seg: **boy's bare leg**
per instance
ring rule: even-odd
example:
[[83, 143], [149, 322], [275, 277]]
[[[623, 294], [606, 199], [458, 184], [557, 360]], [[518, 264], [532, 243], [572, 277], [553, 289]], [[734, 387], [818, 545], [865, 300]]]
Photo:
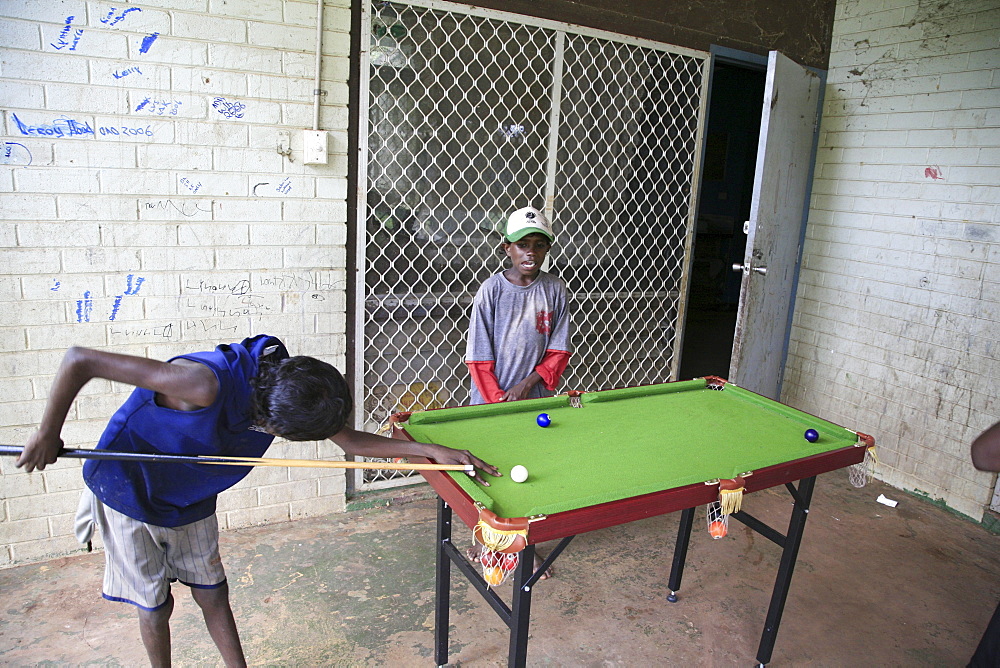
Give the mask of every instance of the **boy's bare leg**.
[[219, 650], [226, 665], [232, 668], [246, 667], [246, 662], [234, 617], [229, 601], [229, 592], [228, 583], [224, 583], [221, 587], [208, 589], [191, 588], [192, 596], [201, 609], [209, 632]]
[[[536, 571], [541, 567], [543, 559], [541, 556], [536, 553], [533, 566]], [[547, 579], [553, 576], [553, 568], [550, 566], [540, 577], [539, 575], [539, 580]]]
[[154, 610], [138, 609], [139, 622], [141, 636], [151, 664], [153, 668], [169, 667], [171, 663], [171, 645], [169, 621], [174, 605], [174, 599], [169, 593], [167, 600], [163, 606]]

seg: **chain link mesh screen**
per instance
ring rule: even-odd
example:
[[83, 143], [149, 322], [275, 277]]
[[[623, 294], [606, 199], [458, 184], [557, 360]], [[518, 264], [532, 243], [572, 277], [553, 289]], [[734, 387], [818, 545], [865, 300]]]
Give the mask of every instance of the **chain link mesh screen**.
[[555, 217], [560, 224], [555, 270], [568, 284], [575, 332], [573, 361], [564, 381], [568, 389], [591, 390], [670, 381], [676, 355], [674, 340], [691, 202], [701, 93], [701, 59], [584, 36], [569, 36], [566, 45], [556, 178]]
[[[509, 212], [527, 204], [541, 208], [551, 194], [556, 238], [548, 270], [566, 280], [571, 298], [575, 351], [563, 383], [564, 389], [596, 389], [669, 380], [675, 360], [674, 335], [691, 197], [703, 59], [500, 19], [394, 3], [376, 3], [371, 8], [367, 172], [365, 225], [363, 429], [376, 430], [395, 411], [463, 404], [468, 400], [469, 377], [464, 364], [465, 340], [472, 298], [483, 280], [504, 268], [499, 232]], [[556, 143], [550, 142], [554, 101], [561, 93]], [[365, 472], [364, 484], [399, 477], [399, 473]]]

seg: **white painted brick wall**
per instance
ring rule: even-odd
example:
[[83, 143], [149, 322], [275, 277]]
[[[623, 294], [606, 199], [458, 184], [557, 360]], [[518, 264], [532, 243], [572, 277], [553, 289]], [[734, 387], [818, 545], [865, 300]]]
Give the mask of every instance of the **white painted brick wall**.
[[[332, 133], [329, 166], [302, 165], [301, 130], [312, 125], [316, 2], [310, 0], [140, 0], [121, 5], [67, 0], [6, 0], [0, 3], [0, 96], [4, 150], [0, 152], [0, 310], [0, 443], [23, 443], [39, 420], [50, 383], [66, 347], [77, 344], [161, 359], [264, 332], [280, 335], [294, 354], [311, 354], [343, 367], [346, 344], [346, 251], [347, 141], [350, 1], [326, 0], [321, 125]], [[67, 460], [31, 476], [15, 469], [11, 457], [0, 461], [0, 567], [80, 550], [72, 534], [72, 516], [82, 484], [79, 460]], [[220, 521], [225, 529], [344, 510], [345, 477], [338, 470], [260, 468], [220, 498]], [[94, 447], [106, 421], [130, 388], [96, 380], [81, 391], [62, 435], [68, 447]], [[306, 458], [340, 452], [331, 445], [277, 443], [270, 454]], [[292, 160], [276, 153], [281, 130], [291, 133]]]
[[877, 476], [894, 485], [937, 499], [978, 520], [991, 500], [996, 476], [974, 470], [968, 456], [972, 438], [1000, 419], [1000, 280], [1000, 90], [1000, 53], [996, 37], [1000, 21], [994, 2], [928, 4], [917, 0], [838, 2], [816, 174], [783, 395], [785, 401], [875, 435], [882, 465]]

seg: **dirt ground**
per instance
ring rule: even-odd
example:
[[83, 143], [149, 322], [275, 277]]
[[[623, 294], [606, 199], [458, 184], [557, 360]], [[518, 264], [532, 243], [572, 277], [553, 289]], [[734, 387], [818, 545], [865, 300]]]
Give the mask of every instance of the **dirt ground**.
[[[966, 664], [1000, 597], [1000, 537], [923, 499], [874, 483], [861, 490], [851, 487], [842, 472], [820, 476], [771, 665], [778, 666], [958, 666]], [[321, 518], [223, 533], [222, 545], [234, 606], [249, 663], [253, 665], [347, 666], [427, 666], [433, 664], [433, 545], [437, 500], [419, 489], [411, 502]], [[555, 564], [555, 578], [537, 584], [533, 598], [529, 666], [753, 666], [780, 552], [778, 547], [734, 521], [728, 538], [711, 541], [699, 512], [678, 603], [667, 603], [667, 579], [679, 513], [578, 536]], [[84, 554], [0, 571], [0, 663], [11, 666], [58, 665], [133, 666], [147, 664], [132, 606], [104, 601], [100, 595], [103, 554]], [[503, 666], [506, 662], [507, 630], [470, 585], [455, 578], [452, 588], [451, 663], [457, 666]], [[222, 665], [186, 587], [176, 586], [172, 652], [176, 666]], [[791, 503], [784, 488], [748, 495], [743, 509], [784, 531]], [[900, 501], [896, 509], [875, 502], [880, 493]], [[471, 532], [460, 525], [455, 543], [469, 544]]]

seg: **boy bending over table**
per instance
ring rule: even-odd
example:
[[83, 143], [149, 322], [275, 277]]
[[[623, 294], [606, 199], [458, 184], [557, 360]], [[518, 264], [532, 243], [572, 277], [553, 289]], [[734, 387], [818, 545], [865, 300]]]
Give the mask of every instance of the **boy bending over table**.
[[[100, 378], [136, 386], [134, 390], [109, 421], [97, 449], [133, 453], [261, 457], [277, 435], [292, 441], [331, 440], [350, 455], [379, 458], [421, 456], [442, 464], [470, 464], [491, 475], [499, 475], [495, 468], [467, 452], [432, 444], [405, 442], [354, 430], [345, 424], [353, 403], [346, 381], [333, 366], [311, 357], [290, 357], [278, 338], [262, 335], [207, 351], [178, 356], [166, 362], [78, 347], [69, 348], [55, 376], [38, 430], [30, 436], [16, 464], [30, 472], [55, 462], [63, 445], [60, 434], [72, 402], [89, 379]], [[174, 603], [169, 584], [176, 579], [187, 585], [227, 666], [247, 665], [230, 604], [227, 581], [218, 548], [217, 495], [248, 475], [250, 467], [89, 459], [83, 466], [84, 481], [92, 494], [81, 500], [81, 516], [92, 516], [105, 542], [104, 598], [136, 605], [142, 640], [153, 667], [170, 665], [170, 618]], [[487, 485], [477, 470], [474, 478]]]

